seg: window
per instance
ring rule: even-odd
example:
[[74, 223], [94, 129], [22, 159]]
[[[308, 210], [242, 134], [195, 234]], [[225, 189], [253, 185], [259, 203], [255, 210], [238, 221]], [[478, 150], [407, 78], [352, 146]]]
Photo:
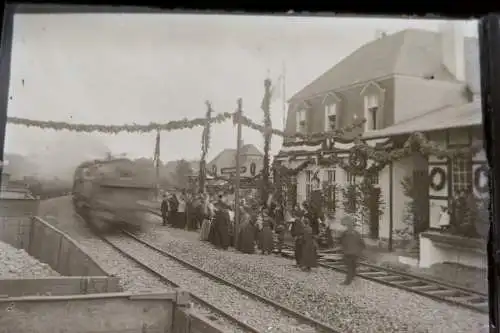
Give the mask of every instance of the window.
[[306, 179], [306, 201], [309, 201], [311, 197], [311, 194], [313, 190], [313, 171], [311, 170], [306, 170], [306, 175], [305, 173]]
[[334, 104], [331, 104], [325, 105], [325, 131], [327, 132], [335, 130], [337, 126], [337, 119], [336, 104], [332, 103]]
[[335, 183], [336, 178], [336, 174], [335, 169], [331, 169], [327, 170], [327, 180], [326, 180], [328, 185], [334, 185]]
[[326, 185], [324, 188], [324, 201], [325, 199], [324, 206], [328, 213], [334, 213], [336, 209], [336, 194], [335, 187], [336, 173], [335, 169], [327, 169], [326, 172], [326, 177], [325, 181]]
[[355, 184], [356, 182], [356, 176], [349, 172], [347, 172], [347, 182], [350, 184]]
[[459, 191], [466, 191], [470, 189], [472, 185], [472, 160], [465, 158], [452, 158], [452, 183], [453, 195]]
[[377, 125], [379, 113], [379, 99], [377, 95], [367, 95], [369, 96], [365, 96], [365, 116], [366, 122], [365, 129], [368, 130], [375, 130], [377, 129]]
[[298, 133], [302, 133], [305, 134], [306, 132], [306, 110], [299, 110], [301, 111], [297, 111], [296, 118], [296, 126], [297, 124], [296, 130]]
[[378, 173], [376, 174], [374, 174], [368, 177], [370, 178], [368, 180], [370, 184], [374, 185], [378, 185], [379, 183], [379, 177]]

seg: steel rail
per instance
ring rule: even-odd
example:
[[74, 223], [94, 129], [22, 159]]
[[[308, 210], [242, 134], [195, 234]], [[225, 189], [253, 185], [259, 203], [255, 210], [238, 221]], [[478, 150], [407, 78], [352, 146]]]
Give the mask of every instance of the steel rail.
[[[221, 309], [215, 305], [192, 293], [188, 291], [193, 299], [197, 302], [208, 308], [218, 314], [225, 318], [234, 323], [241, 328], [249, 332], [254, 333], [262, 333], [258, 329], [244, 322], [239, 320], [230, 314]], [[133, 261], [140, 266], [149, 273], [157, 277], [161, 281], [166, 284], [170, 284], [177, 288], [180, 288], [180, 285], [174, 282], [161, 273], [156, 270], [148, 265], [137, 259], [133, 256], [123, 250], [105, 237], [99, 236], [100, 238], [119, 252], [124, 256]]]
[[164, 256], [168, 257], [197, 272], [217, 282], [233, 288], [248, 296], [261, 302], [272, 306], [281, 311], [301, 320], [306, 323], [322, 331], [330, 333], [340, 333], [341, 331], [315, 319], [276, 302], [268, 298], [255, 293], [247, 289], [237, 285], [215, 274], [206, 271], [198, 266], [178, 257], [177, 256], [162, 249], [155, 245], [150, 243], [127, 231], [123, 231], [124, 234], [140, 243]]
[[[444, 282], [439, 280], [412, 274], [364, 262], [359, 263], [360, 268], [366, 268], [366, 271], [358, 271], [357, 276], [378, 283], [391, 287], [407, 291], [438, 301], [465, 308], [484, 314], [488, 314], [488, 295], [484, 293], [474, 290]], [[342, 272], [346, 272], [343, 264], [342, 259], [325, 259], [318, 257], [318, 266]], [[284, 247], [294, 251], [294, 245], [285, 242]], [[283, 253], [283, 257], [293, 258], [292, 254]], [[321, 257], [321, 250], [319, 253]]]
[[[177, 288], [181, 286], [165, 276], [165, 275], [136, 258], [122, 249], [111, 241], [101, 233], [101, 230], [91, 223], [90, 223], [79, 214], [75, 213], [76, 217], [77, 216], [87, 223], [97, 237], [109, 245], [125, 257], [138, 265], [146, 271], [160, 280], [162, 283], [171, 285]], [[262, 333], [258, 329], [236, 318], [232, 315], [226, 312], [215, 305], [190, 292], [191, 298], [196, 302], [204, 306], [245, 330], [252, 333]]]
[[[368, 272], [358, 272], [356, 276], [394, 288], [417, 294], [421, 296], [460, 307], [484, 314], [488, 314], [488, 295], [485, 293], [444, 282], [439, 280], [412, 274], [384, 267], [363, 262], [359, 262], [360, 266], [368, 268]], [[321, 267], [342, 272], [347, 272], [342, 266], [342, 260], [332, 260], [325, 262], [320, 258], [317, 263]], [[154, 209], [150, 208], [145, 210], [156, 215], [161, 216], [161, 214]], [[283, 245], [293, 251], [294, 245], [287, 242]], [[294, 255], [283, 255], [289, 258]], [[377, 272], [384, 275], [377, 276]], [[372, 274], [372, 276], [366, 274]]]

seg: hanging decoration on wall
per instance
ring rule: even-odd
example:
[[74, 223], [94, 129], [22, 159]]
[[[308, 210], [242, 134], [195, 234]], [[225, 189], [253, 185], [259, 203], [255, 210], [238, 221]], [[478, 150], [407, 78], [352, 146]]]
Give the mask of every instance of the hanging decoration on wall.
[[480, 167], [476, 168], [474, 172], [473, 178], [474, 187], [478, 193], [483, 194], [488, 192], [489, 190], [488, 179], [489, 181], [489, 168], [485, 165], [481, 165]]
[[366, 169], [367, 165], [367, 157], [365, 154], [358, 150], [352, 150], [349, 155], [349, 167], [357, 171], [357, 173], [362, 172], [362, 170]]
[[[355, 175], [372, 175], [379, 172], [390, 163], [403, 159], [417, 153], [427, 156], [432, 155], [441, 158], [472, 157], [482, 149], [482, 142], [476, 142], [470, 146], [466, 147], [447, 149], [436, 143], [428, 140], [423, 133], [416, 132], [410, 135], [406, 142], [400, 148], [386, 149], [382, 149], [370, 146], [359, 137], [353, 139], [353, 146], [346, 151], [349, 155], [348, 162], [334, 154], [328, 157], [320, 157], [319, 165], [329, 166], [338, 165], [345, 170]], [[290, 174], [297, 174], [304, 170], [312, 161], [311, 157], [295, 168], [291, 169], [284, 167], [281, 168], [282, 172]], [[371, 160], [375, 162], [368, 167], [366, 162], [357, 162], [358, 156], [364, 156], [364, 161]], [[289, 159], [297, 157], [292, 152]], [[359, 168], [355, 166], [360, 163]]]
[[430, 187], [433, 191], [438, 192], [444, 189], [444, 188], [446, 184], [446, 173], [444, 169], [436, 166], [432, 168], [429, 174], [430, 183]]

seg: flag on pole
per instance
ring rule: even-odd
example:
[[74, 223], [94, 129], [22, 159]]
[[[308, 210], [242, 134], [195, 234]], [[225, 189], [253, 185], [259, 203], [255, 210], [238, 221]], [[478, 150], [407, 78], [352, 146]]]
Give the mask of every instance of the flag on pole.
[[156, 140], [154, 154], [154, 166], [155, 168], [159, 168], [160, 162], [160, 132], [161, 131], [157, 130]]
[[283, 74], [280, 74], [276, 79], [272, 81], [271, 92], [271, 102], [273, 102], [281, 98], [282, 98], [282, 88]]

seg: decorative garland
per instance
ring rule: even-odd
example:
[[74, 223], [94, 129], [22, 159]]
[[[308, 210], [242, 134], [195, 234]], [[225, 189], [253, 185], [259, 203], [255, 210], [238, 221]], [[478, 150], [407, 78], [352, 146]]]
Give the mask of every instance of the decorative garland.
[[271, 87], [271, 80], [269, 79], [264, 80], [265, 91], [261, 107], [264, 113], [264, 130], [263, 134], [264, 138], [264, 145], [263, 168], [262, 172], [263, 180], [261, 198], [265, 204], [268, 200], [269, 191], [270, 187], [269, 181], [270, 169], [270, 158], [269, 154], [272, 135], [272, 125], [270, 111]]
[[474, 186], [479, 194], [483, 194], [488, 192], [489, 190], [489, 185], [487, 181], [486, 184], [482, 185], [480, 183], [481, 176], [483, 176], [487, 179], [489, 179], [489, 168], [485, 165], [481, 165], [481, 166], [477, 168], [474, 172], [474, 180], [473, 178]]
[[[205, 126], [206, 122], [206, 118], [185, 119], [173, 121], [169, 121], [168, 123], [155, 123], [153, 122], [147, 125], [132, 124], [116, 125], [77, 124], [73, 124], [64, 122], [44, 121], [25, 119], [27, 118], [8, 117], [7, 122], [11, 124], [27, 126], [28, 127], [35, 127], [43, 129], [64, 130], [89, 133], [94, 132], [98, 132], [110, 134], [116, 134], [121, 132], [136, 133], [145, 133], [158, 130], [163, 131], [169, 131], [186, 129], [190, 129], [199, 126]], [[211, 123], [222, 123], [230, 119], [232, 115], [229, 113], [223, 113], [217, 115], [210, 120]]]
[[[411, 135], [403, 145], [402, 148], [389, 150], [383, 149], [379, 149], [372, 147], [358, 137], [353, 140], [354, 144], [349, 150], [349, 162], [347, 163], [341, 158], [335, 155], [325, 158], [321, 156], [321, 152], [319, 152], [319, 157], [317, 158], [318, 164], [327, 166], [338, 165], [347, 171], [356, 175], [364, 175], [377, 173], [385, 167], [389, 163], [397, 161], [410, 156], [415, 153], [419, 153], [425, 156], [432, 155], [441, 158], [471, 157], [478, 153], [482, 147], [482, 143], [477, 142], [469, 147], [465, 147], [453, 149], [443, 149], [439, 144], [429, 141], [423, 133], [416, 132]], [[376, 162], [367, 169], [363, 170], [352, 166], [353, 156], [357, 156], [356, 158], [370, 159]], [[310, 158], [296, 168], [290, 169], [283, 166], [282, 171], [292, 175], [297, 174], [304, 170], [310, 164], [316, 159]], [[361, 166], [365, 166], [364, 162]]]
[[205, 124], [204, 129], [202, 134], [201, 147], [202, 153], [200, 161], [199, 184], [199, 193], [203, 193], [205, 188], [206, 168], [206, 156], [208, 152], [210, 145], [211, 116], [213, 111], [210, 102], [206, 101], [207, 110], [205, 118]]
[[[243, 115], [241, 115], [239, 120], [243, 126], [256, 130], [264, 134], [270, 132], [271, 134], [290, 139], [296, 139], [296, 138], [304, 140], [305, 142], [316, 141], [320, 141], [328, 139], [343, 138], [345, 137], [346, 133], [352, 132], [355, 128], [359, 128], [367, 121], [363, 119], [356, 120], [353, 124], [337, 130], [333, 131], [317, 133], [309, 134], [295, 133], [297, 134], [288, 134], [280, 130], [267, 127], [256, 123], [250, 119]], [[237, 123], [238, 119], [236, 113], [232, 116], [234, 117], [233, 122]]]
[[[434, 167], [433, 169], [432, 167], [430, 174], [429, 173], [430, 184], [430, 188], [435, 191], [438, 192], [444, 189], [444, 188], [446, 184], [446, 174], [444, 170], [442, 168], [438, 167]], [[438, 182], [435, 181], [437, 175], [438, 179], [439, 178]]]

